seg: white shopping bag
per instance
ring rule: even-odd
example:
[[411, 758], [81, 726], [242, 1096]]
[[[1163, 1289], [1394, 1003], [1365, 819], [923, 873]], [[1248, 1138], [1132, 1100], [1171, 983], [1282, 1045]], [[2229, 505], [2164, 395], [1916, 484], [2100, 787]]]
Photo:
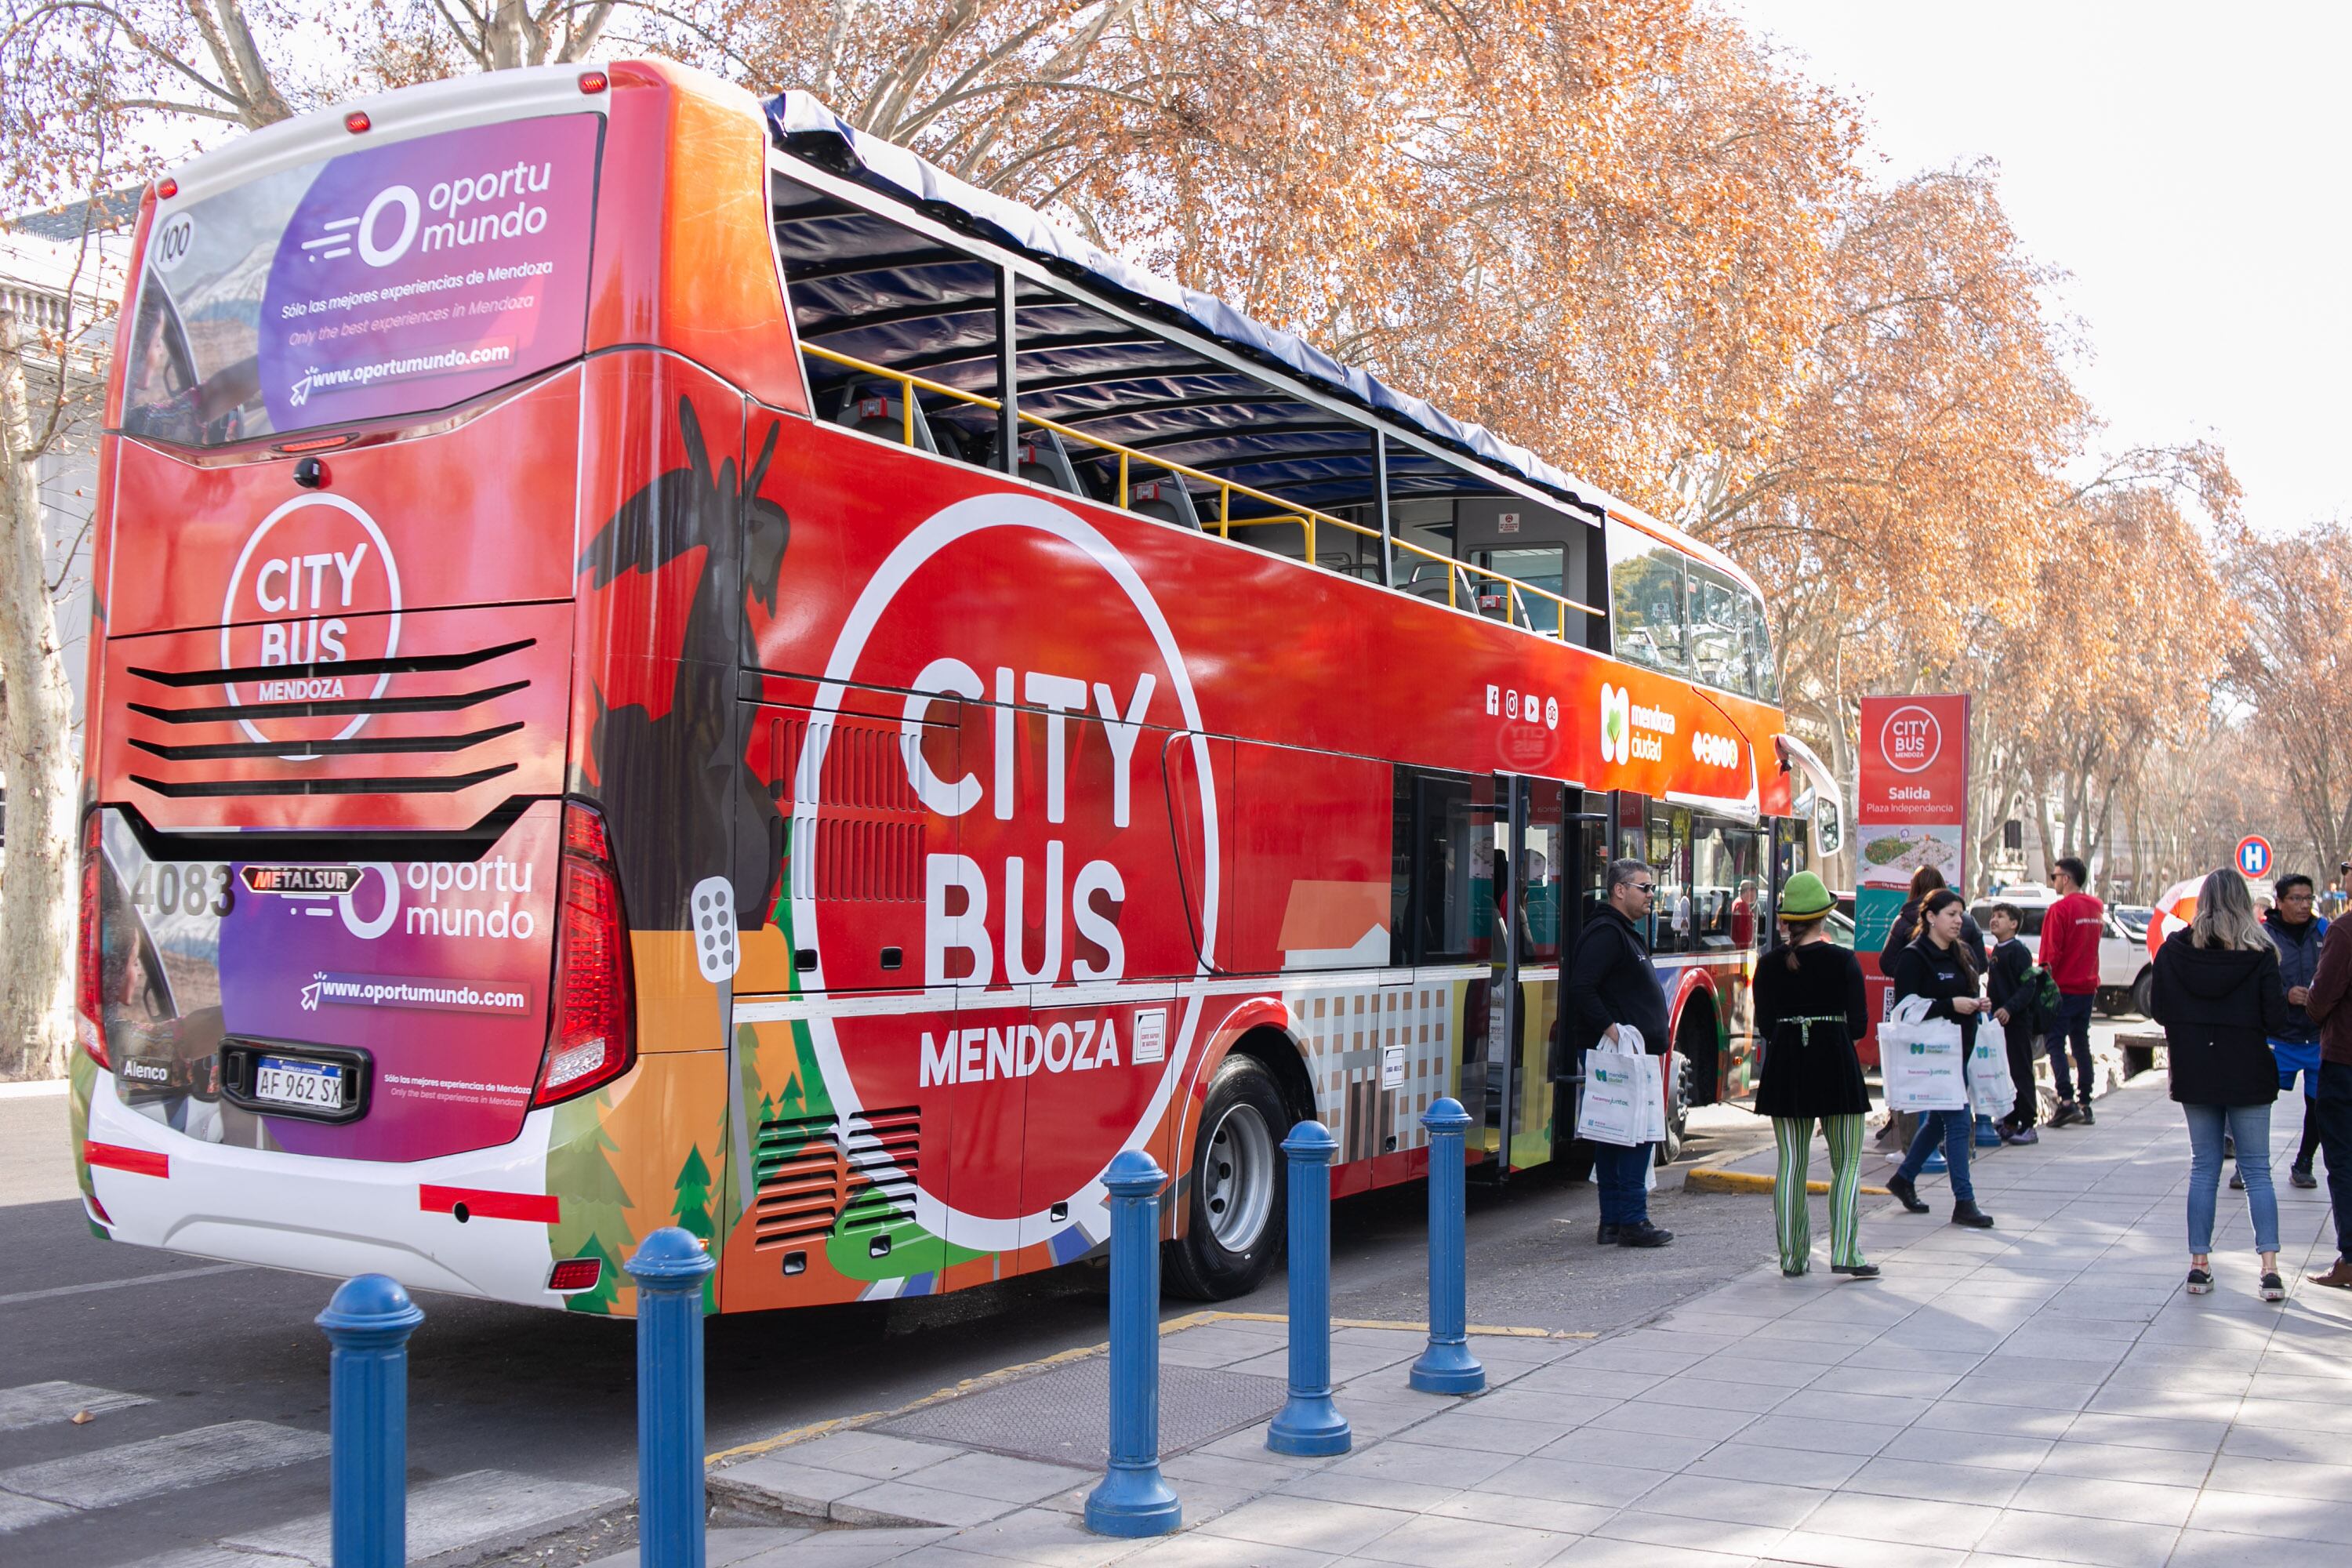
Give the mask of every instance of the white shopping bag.
[[1641, 1080], [1639, 1089], [1644, 1112], [1643, 1141], [1654, 1143], [1664, 1142], [1667, 1132], [1664, 1091], [1666, 1066], [1670, 1058], [1643, 1053], [1640, 1058], [1636, 1072]]
[[1578, 1100], [1576, 1129], [1577, 1137], [1618, 1146], [1631, 1146], [1643, 1141], [1641, 1136], [1643, 1119], [1638, 1100], [1638, 1076], [1634, 1066], [1638, 1059], [1612, 1050], [1596, 1048], [1584, 1053], [1584, 1081]]
[[1888, 1110], [1911, 1112], [1968, 1109], [1969, 1100], [1964, 1067], [1965, 1055], [1960, 1026], [1954, 1021], [1924, 1018], [1927, 1000], [1906, 996], [1877, 1031], [1884, 1094]]
[[2005, 1037], [1998, 1024], [1980, 1025], [1976, 1043], [1969, 1055], [1967, 1073], [1970, 1107], [1977, 1114], [1996, 1118], [2008, 1117], [2016, 1107], [2017, 1091], [2008, 1061]]

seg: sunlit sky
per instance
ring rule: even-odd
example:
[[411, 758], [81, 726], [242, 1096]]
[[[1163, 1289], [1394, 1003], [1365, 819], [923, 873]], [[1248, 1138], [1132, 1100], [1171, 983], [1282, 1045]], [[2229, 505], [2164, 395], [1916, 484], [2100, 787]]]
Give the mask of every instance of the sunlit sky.
[[2344, 478], [2352, 337], [2352, 222], [2343, 78], [2352, 58], [2352, 6], [2247, 0], [2228, 7], [2159, 0], [1975, 0], [1967, 5], [1891, 0], [1721, 0], [1753, 28], [1808, 60], [1805, 73], [1861, 100], [1885, 178], [1987, 155], [2000, 164], [2002, 198], [2024, 243], [2039, 258], [2067, 270], [2058, 304], [2083, 323], [2092, 354], [2076, 379], [2108, 423], [2107, 447], [2209, 437], [2225, 446], [2256, 526], [2276, 531], [2352, 511], [2352, 484]]

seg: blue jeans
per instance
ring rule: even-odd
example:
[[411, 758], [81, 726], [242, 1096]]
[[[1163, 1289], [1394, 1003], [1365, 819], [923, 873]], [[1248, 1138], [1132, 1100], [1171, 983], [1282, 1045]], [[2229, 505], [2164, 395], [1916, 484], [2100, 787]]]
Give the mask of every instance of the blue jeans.
[[2079, 1070], [2083, 1087], [2079, 1103], [2087, 1105], [2093, 1097], [2095, 1079], [2089, 1032], [2095, 994], [2062, 994], [2053, 1023], [2046, 1037], [2046, 1047], [2051, 1060], [2055, 1091], [2061, 1102], [2075, 1102], [2067, 1053], [2070, 1041], [2074, 1064]]
[[1628, 1147], [1595, 1142], [1594, 1177], [1598, 1189], [1601, 1225], [1639, 1226], [1647, 1220], [1645, 1177], [1654, 1156], [1654, 1145], [1646, 1142]]
[[2209, 1253], [2214, 1227], [2225, 1131], [2236, 1142], [2238, 1172], [2243, 1177], [2257, 1252], [2276, 1251], [2279, 1245], [2277, 1205], [2272, 1176], [2269, 1142], [2271, 1105], [2229, 1106], [2183, 1104], [2191, 1142], [2191, 1162], [2187, 1204], [2189, 1248], [2192, 1255]]
[[1944, 1147], [1952, 1194], [1957, 1203], [1973, 1203], [1973, 1193], [1969, 1163], [1974, 1131], [1974, 1114], [1967, 1110], [1920, 1112], [1917, 1130], [1898, 1173], [1906, 1181], [1915, 1181], [1939, 1140]]

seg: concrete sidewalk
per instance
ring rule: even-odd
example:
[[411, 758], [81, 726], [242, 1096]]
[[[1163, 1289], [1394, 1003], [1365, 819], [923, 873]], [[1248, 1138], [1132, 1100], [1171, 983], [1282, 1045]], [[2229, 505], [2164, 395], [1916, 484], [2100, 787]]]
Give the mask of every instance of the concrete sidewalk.
[[[713, 1531], [712, 1564], [847, 1568], [874, 1564], [1301, 1568], [1339, 1562], [1468, 1568], [1738, 1568], [1765, 1563], [1841, 1568], [2016, 1568], [2041, 1562], [2125, 1568], [2229, 1568], [2352, 1560], [2352, 1300], [2301, 1280], [2334, 1253], [2325, 1192], [2280, 1191], [2290, 1300], [2260, 1302], [2242, 1199], [2224, 1189], [2214, 1296], [2183, 1295], [2186, 1133], [2156, 1074], [2101, 1100], [2097, 1128], [2059, 1131], [1983, 1162], [1976, 1184], [1999, 1229], [1964, 1231], [1933, 1215], [1866, 1204], [1864, 1246], [1886, 1277], [1860, 1283], [1828, 1275], [1818, 1216], [1815, 1274], [1784, 1280], [1771, 1261], [1769, 1210], [1758, 1196], [1709, 1199], [1754, 1206], [1754, 1242], [1718, 1289], [1642, 1326], [1596, 1341], [1518, 1334], [1479, 1336], [1491, 1389], [1470, 1400], [1414, 1395], [1403, 1377], [1419, 1336], [1399, 1329], [1341, 1329], [1333, 1353], [1356, 1451], [1324, 1462], [1276, 1458], [1257, 1419], [1165, 1461], [1186, 1513], [1181, 1534], [1142, 1543], [1094, 1537], [1077, 1522], [1104, 1417], [1073, 1402], [1058, 1417], [1072, 1463], [1016, 1457], [1037, 1441], [1016, 1418], [981, 1420], [978, 1443], [940, 1440], [980, 1395], [967, 1393], [889, 1422], [816, 1436], [714, 1471], [714, 1492], [823, 1522], [815, 1528]], [[1281, 1375], [1281, 1325], [1230, 1319], [1177, 1331], [1162, 1341], [1167, 1373], [1243, 1381]], [[2302, 1110], [2288, 1100], [2274, 1120], [2275, 1142], [2288, 1145]], [[1021, 1377], [993, 1391], [1017, 1415]]]

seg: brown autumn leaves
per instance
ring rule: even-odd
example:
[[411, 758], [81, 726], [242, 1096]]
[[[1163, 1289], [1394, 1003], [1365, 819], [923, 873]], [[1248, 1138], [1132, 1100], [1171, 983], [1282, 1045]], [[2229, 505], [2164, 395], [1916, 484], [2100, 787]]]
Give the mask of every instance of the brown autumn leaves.
[[[1979, 693], [1979, 843], [2011, 815], [2042, 814], [2046, 840], [2087, 851], [2179, 800], [2178, 753], [2206, 735], [2221, 679], [2253, 694], [2275, 651], [2244, 640], [2224, 613], [2224, 555], [2260, 560], [2218, 450], [2111, 453], [2066, 371], [2078, 349], [2045, 266], [2025, 253], [2000, 208], [1993, 170], [1969, 166], [1895, 177], [1870, 157], [1859, 107], [1822, 89], [1700, 0], [676, 0], [658, 5], [538, 0], [375, 0], [362, 12], [310, 0], [125, 0], [108, 11], [44, 0], [0, 0], [7, 182], [18, 195], [89, 188], [152, 156], [367, 88], [458, 71], [647, 50], [675, 55], [763, 90], [803, 86], [872, 132], [910, 143], [971, 181], [1054, 209], [1108, 247], [1242, 306], [1672, 518], [1741, 559], [1769, 587], [1792, 715], [1842, 754], [1864, 691], [1951, 689]], [[2352, 753], [2327, 808], [2352, 828]]]

